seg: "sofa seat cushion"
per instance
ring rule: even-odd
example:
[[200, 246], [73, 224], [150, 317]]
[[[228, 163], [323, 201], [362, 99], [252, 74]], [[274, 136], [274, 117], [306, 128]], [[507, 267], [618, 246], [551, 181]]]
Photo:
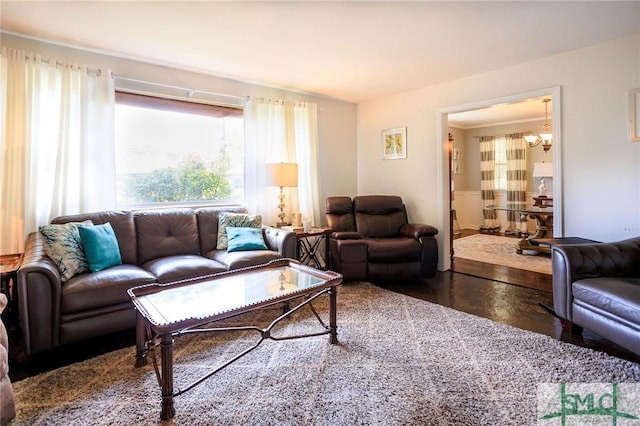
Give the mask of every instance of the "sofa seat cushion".
[[199, 255], [176, 255], [156, 259], [145, 263], [141, 267], [155, 275], [158, 283], [166, 283], [226, 271], [226, 267], [219, 262]]
[[259, 250], [243, 251], [229, 252], [226, 250], [213, 250], [207, 253], [206, 256], [224, 265], [228, 270], [232, 270], [267, 263], [273, 260], [281, 259], [282, 257], [278, 252], [269, 250]]
[[636, 324], [640, 324], [640, 278], [626, 278], [608, 277], [606, 278], [590, 278], [577, 281], [572, 284], [573, 288], [574, 303], [584, 306], [592, 306], [609, 313], [613, 316], [622, 318]]
[[408, 262], [420, 260], [421, 254], [421, 244], [416, 240], [411, 238], [401, 237], [395, 237], [393, 238], [364, 238], [368, 246], [368, 261], [384, 263], [393, 262]]
[[154, 275], [135, 265], [118, 265], [101, 271], [77, 275], [62, 285], [61, 313], [66, 314], [101, 308], [122, 303], [131, 302], [127, 290], [132, 287], [151, 283], [157, 280]]

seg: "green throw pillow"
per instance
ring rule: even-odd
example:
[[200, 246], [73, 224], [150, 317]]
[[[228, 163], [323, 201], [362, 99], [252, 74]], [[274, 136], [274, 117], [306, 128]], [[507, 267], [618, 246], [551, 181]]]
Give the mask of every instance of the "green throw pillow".
[[216, 249], [226, 249], [228, 245], [226, 227], [237, 227], [260, 228], [262, 227], [262, 215], [253, 215], [237, 213], [231, 213], [223, 212], [219, 214], [217, 242]]
[[90, 226], [94, 224], [89, 220], [82, 222], [71, 222], [63, 224], [52, 224], [40, 226], [39, 231], [44, 238], [44, 248], [47, 255], [57, 266], [61, 275], [61, 281], [65, 282], [77, 274], [84, 272], [89, 271], [89, 266], [83, 248], [82, 243], [78, 229], [79, 225]]
[[261, 228], [241, 227], [227, 227], [226, 229], [228, 241], [228, 245], [227, 252], [255, 250], [269, 250], [264, 241], [262, 230]]
[[106, 223], [101, 225], [89, 226], [79, 226], [78, 228], [88, 263], [90, 271], [95, 272], [100, 271], [109, 267], [122, 264], [121, 256], [117, 239], [110, 223]]

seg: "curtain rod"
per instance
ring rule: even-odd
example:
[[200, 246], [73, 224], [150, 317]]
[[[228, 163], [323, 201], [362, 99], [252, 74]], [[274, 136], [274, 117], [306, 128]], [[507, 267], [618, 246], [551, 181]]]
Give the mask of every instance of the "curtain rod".
[[[112, 72], [110, 72], [110, 76], [115, 79], [151, 85], [173, 89], [186, 91], [190, 99], [195, 93], [199, 93], [208, 95], [239, 99], [246, 101], [250, 100], [250, 96], [240, 96], [206, 91], [158, 83], [137, 79], [130, 78], [119, 76]], [[51, 58], [43, 58], [40, 54], [24, 51], [24, 55], [26, 61], [39, 60], [40, 62], [61, 67], [70, 65], [74, 67], [84, 67], [89, 74], [94, 74], [97, 76], [102, 76], [103, 70], [99, 68], [95, 69], [90, 67], [85, 64], [69, 63]], [[7, 48], [2, 48], [3, 53]]]
[[[99, 68], [92, 68], [85, 64], [80, 64], [76, 62], [64, 62], [56, 59], [50, 58], [45, 58], [38, 54], [24, 51], [24, 58], [26, 62], [34, 61], [38, 61], [43, 64], [54, 66], [57, 68], [62, 67], [69, 66], [80, 69], [81, 68], [85, 68], [87, 74], [94, 74], [97, 76], [102, 76], [103, 70]], [[3, 48], [3, 51], [7, 48]]]
[[189, 98], [193, 96], [195, 93], [232, 98], [246, 100], [250, 98], [247, 96], [241, 96], [218, 93], [188, 88], [170, 85], [161, 83], [157, 83], [143, 80], [124, 77], [113, 74], [113, 77], [116, 79], [138, 83], [163, 87], [173, 89], [179, 90], [183, 90], [187, 92]]

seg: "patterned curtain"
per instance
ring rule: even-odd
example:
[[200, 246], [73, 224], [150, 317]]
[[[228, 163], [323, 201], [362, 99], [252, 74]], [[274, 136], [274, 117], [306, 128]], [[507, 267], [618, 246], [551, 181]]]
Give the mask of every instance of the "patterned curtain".
[[[521, 204], [526, 202], [527, 177], [527, 145], [523, 138], [523, 133], [510, 134], [505, 135], [506, 143], [507, 172], [507, 205]], [[509, 211], [507, 214], [508, 226], [504, 233], [508, 235], [520, 235], [521, 226], [526, 232], [526, 216], [522, 216], [518, 213]]]
[[495, 138], [491, 136], [480, 136], [481, 186], [481, 197], [483, 201], [483, 213], [484, 223], [480, 228], [480, 232], [499, 232], [500, 226], [495, 210], [488, 208], [489, 205], [495, 204], [495, 185], [494, 181], [495, 175]]

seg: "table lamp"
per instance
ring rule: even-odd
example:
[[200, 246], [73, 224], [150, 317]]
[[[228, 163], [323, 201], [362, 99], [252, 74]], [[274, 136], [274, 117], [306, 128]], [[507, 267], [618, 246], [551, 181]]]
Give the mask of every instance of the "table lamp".
[[539, 197], [546, 197], [546, 188], [544, 180], [545, 177], [553, 177], [553, 164], [545, 162], [535, 162], [533, 170], [533, 177], [540, 177], [540, 184], [538, 188], [539, 190]]
[[279, 195], [279, 202], [277, 206], [279, 210], [278, 216], [279, 220], [276, 226], [279, 227], [284, 226], [289, 224], [285, 221], [285, 216], [284, 209], [285, 205], [283, 187], [297, 187], [298, 183], [298, 165], [295, 163], [266, 163], [267, 179], [268, 186], [277, 186], [280, 188]]

